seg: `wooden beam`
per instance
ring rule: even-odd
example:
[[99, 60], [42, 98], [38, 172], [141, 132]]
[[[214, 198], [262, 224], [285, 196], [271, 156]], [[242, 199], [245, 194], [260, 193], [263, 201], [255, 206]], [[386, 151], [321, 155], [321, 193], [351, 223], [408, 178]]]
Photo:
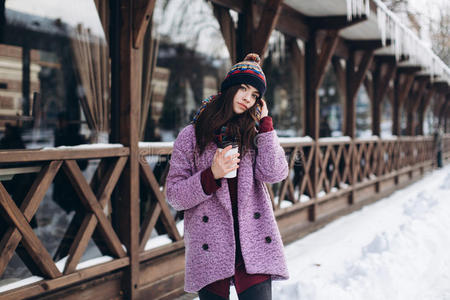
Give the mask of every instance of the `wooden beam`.
[[414, 72], [419, 71], [416, 69], [411, 69], [405, 72], [405, 67], [401, 67], [397, 69], [397, 74], [395, 78], [394, 85], [394, 101], [392, 107], [393, 114], [392, 115], [393, 119], [393, 123], [392, 130], [393, 135], [400, 136], [401, 132], [400, 123], [401, 110], [407, 96], [411, 88], [412, 84], [414, 80]]
[[276, 25], [275, 28], [281, 32], [286, 34], [300, 39], [304, 41], [308, 40], [311, 36], [311, 32], [310, 28], [306, 23], [306, 17], [286, 4], [283, 4], [280, 16]]
[[348, 45], [348, 47], [354, 50], [369, 50], [382, 48], [391, 44], [391, 40], [387, 39], [385, 44], [384, 46], [382, 41], [377, 39], [375, 40], [351, 40], [347, 39], [343, 41]]
[[270, 36], [278, 21], [280, 14], [283, 0], [266, 0], [256, 33], [253, 45], [254, 51], [262, 56], [263, 56], [267, 48], [268, 43]]
[[255, 30], [254, 28], [255, 8], [254, 10], [255, 4], [251, 1], [246, 0], [244, 3], [244, 11], [240, 13], [238, 17], [236, 39], [236, 53], [237, 61], [242, 61], [248, 53], [254, 52], [253, 49], [253, 42], [255, 37], [253, 35]]
[[156, 0], [133, 0], [133, 15], [132, 19], [133, 25], [133, 45], [135, 49], [141, 48], [145, 33], [152, 18], [153, 11], [155, 6]]
[[415, 127], [416, 123], [415, 119], [416, 111], [420, 103], [420, 101], [425, 90], [426, 85], [429, 79], [426, 77], [416, 77], [415, 82], [416, 88], [412, 89], [412, 94], [408, 102], [407, 109], [407, 127], [406, 131], [408, 135], [413, 136], [415, 135]]
[[[38, 209], [40, 203], [44, 197], [48, 189], [60, 167], [62, 163], [61, 161], [53, 161], [43, 167], [34, 181], [32, 185], [20, 207], [20, 210], [28, 222], [32, 219]], [[7, 266], [22, 238], [22, 236], [17, 228], [9, 227], [3, 234], [0, 241], [0, 274], [2, 274]]]
[[244, 10], [244, 5], [243, 1], [237, 0], [211, 0], [209, 1], [213, 3], [222, 6], [222, 7], [231, 9], [237, 12], [238, 13], [242, 13]]
[[[320, 105], [318, 93], [318, 89], [316, 87], [315, 89], [314, 76], [316, 66], [315, 62], [317, 59], [317, 41], [314, 33], [312, 33], [312, 38], [305, 43], [305, 107], [304, 111], [305, 129], [305, 135], [309, 136], [317, 141], [319, 137], [319, 131]], [[309, 176], [311, 185], [310, 192], [311, 193], [310, 197], [316, 201], [318, 176], [319, 172], [318, 157], [316, 153], [318, 150], [318, 142], [310, 149], [310, 155], [313, 155], [311, 161], [312, 161], [311, 166], [309, 169]], [[311, 221], [315, 220], [316, 214], [317, 204], [314, 204], [309, 210], [308, 216]]]
[[336, 48], [338, 41], [338, 30], [327, 30], [325, 38], [321, 46], [320, 52], [320, 56], [316, 56], [315, 63], [316, 67], [313, 70], [314, 73], [313, 88], [317, 89], [321, 86], [328, 64], [330, 61]]
[[55, 278], [61, 276], [61, 274], [57, 268], [50, 255], [47, 251], [42, 243], [36, 235], [25, 217], [20, 210], [19, 210], [2, 184], [0, 182], [0, 204], [5, 214], [7, 222], [16, 227], [20, 232], [22, 236], [22, 243], [26, 249], [27, 253], [33, 258], [33, 260], [45, 276], [49, 278]]
[[[74, 272], [78, 263], [81, 258], [98, 223], [93, 213], [87, 213], [82, 221], [74, 240], [69, 250], [69, 257], [65, 265], [64, 274], [68, 274]], [[96, 196], [99, 200], [99, 203], [102, 209], [104, 209], [118, 180], [127, 160], [127, 157], [120, 157], [114, 164], [110, 164], [108, 169], [104, 175], [97, 191]]]
[[[308, 25], [306, 23], [306, 17], [288, 5], [283, 3], [281, 6], [281, 11], [278, 20], [275, 24], [275, 28], [281, 32], [291, 36], [299, 38], [305, 41], [309, 39], [310, 33], [309, 35], [310, 30]], [[234, 0], [209, 0], [209, 1], [222, 7], [231, 9], [241, 14], [246, 12], [246, 1]], [[260, 1], [251, 1], [256, 6], [262, 8], [266, 2]]]
[[350, 20], [348, 20], [347, 16], [341, 15], [337, 15], [339, 16], [308, 17], [307, 22], [313, 30], [337, 30], [345, 28], [362, 22], [368, 20], [367, 16], [364, 16], [353, 18]]
[[21, 107], [23, 111], [23, 115], [28, 116], [30, 115], [30, 72], [31, 56], [31, 52], [30, 47], [26, 46], [22, 48], [22, 102]]
[[356, 127], [356, 118], [355, 114], [356, 98], [357, 92], [363, 81], [365, 77], [366, 73], [370, 66], [373, 60], [374, 54], [374, 50], [368, 50], [363, 52], [363, 55], [357, 69], [355, 68], [356, 62], [356, 51], [351, 51], [349, 58], [347, 61], [347, 70], [346, 68], [347, 76], [347, 93], [345, 109], [346, 109], [345, 131], [345, 135], [352, 137], [355, 137]]
[[433, 84], [429, 85], [425, 93], [420, 102], [420, 105], [418, 111], [418, 132], [419, 136], [424, 134], [423, 129], [424, 117], [427, 110], [427, 108], [435, 92], [435, 88]]
[[[372, 103], [372, 131], [373, 135], [380, 136], [381, 132], [381, 126], [380, 128], [381, 118], [381, 109], [383, 101], [389, 86], [389, 83], [392, 79], [395, 74], [396, 68], [396, 64], [395, 60], [387, 59], [389, 60], [379, 59], [376, 55], [374, 59], [375, 65], [375, 70], [372, 74], [373, 78], [372, 87], [373, 92]], [[385, 72], [383, 73], [382, 71], [384, 66]]]
[[213, 2], [213, 8], [214, 14], [219, 23], [222, 35], [230, 55], [231, 60], [232, 64], [237, 62], [236, 51], [236, 33], [235, 24], [232, 18], [228, 9]]
[[124, 271], [123, 281], [124, 299], [137, 299], [139, 295], [139, 227], [140, 220], [139, 203], [139, 149], [138, 144], [139, 136], [141, 89], [140, 83], [141, 79], [141, 63], [139, 59], [139, 52], [133, 48], [133, 10], [130, 1], [122, 1], [114, 0], [119, 15], [117, 35], [118, 42], [115, 46], [118, 54], [111, 63], [119, 65], [119, 69], [115, 70], [119, 86], [118, 108], [119, 128], [119, 142], [130, 149], [129, 158], [120, 178], [117, 198], [115, 200], [114, 220], [117, 220], [116, 226], [121, 240], [125, 246], [131, 263]]
[[397, 72], [401, 74], [403, 73], [408, 74], [413, 74], [418, 72], [422, 70], [423, 69], [419, 66], [398, 66], [398, 68]]

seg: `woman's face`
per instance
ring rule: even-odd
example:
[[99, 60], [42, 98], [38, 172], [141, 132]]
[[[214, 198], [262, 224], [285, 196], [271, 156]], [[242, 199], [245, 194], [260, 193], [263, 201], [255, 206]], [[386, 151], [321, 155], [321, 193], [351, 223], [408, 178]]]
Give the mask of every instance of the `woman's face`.
[[233, 109], [234, 113], [239, 114], [241, 114], [253, 106], [259, 97], [259, 93], [257, 89], [250, 85], [245, 84], [241, 84], [233, 99]]

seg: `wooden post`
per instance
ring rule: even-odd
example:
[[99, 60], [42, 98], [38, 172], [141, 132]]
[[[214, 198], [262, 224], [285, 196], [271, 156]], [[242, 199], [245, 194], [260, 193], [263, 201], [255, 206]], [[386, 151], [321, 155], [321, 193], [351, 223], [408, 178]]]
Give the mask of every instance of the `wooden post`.
[[22, 96], [23, 100], [22, 105], [23, 115], [25, 116], [29, 116], [30, 110], [30, 66], [31, 62], [30, 49], [27, 45], [22, 48]]
[[427, 91], [423, 97], [422, 97], [418, 111], [418, 135], [422, 135], [424, 134], [423, 129], [424, 117], [428, 106], [435, 92], [435, 87], [434, 85], [430, 85]]
[[356, 98], [358, 90], [362, 83], [373, 59], [374, 49], [364, 51], [361, 60], [358, 65], [358, 69], [355, 71], [356, 63], [356, 49], [351, 49], [347, 62], [346, 73], [347, 81], [346, 96], [347, 94], [345, 107], [346, 113], [346, 118], [344, 131], [346, 136], [353, 138], [355, 137], [356, 127]]
[[414, 73], [420, 71], [421, 67], [398, 67], [396, 77], [394, 83], [394, 100], [392, 109], [393, 113], [393, 119], [392, 134], [400, 137], [401, 133], [400, 122], [401, 110], [407, 96], [412, 86], [414, 79]]
[[237, 49], [236, 44], [236, 31], [234, 22], [230, 14], [229, 9], [213, 3], [214, 14], [220, 26], [221, 32], [228, 50], [232, 64], [237, 62], [236, 53]]
[[119, 95], [118, 102], [119, 112], [118, 116], [119, 120], [119, 142], [130, 149], [130, 155], [121, 177], [115, 214], [118, 221], [118, 229], [120, 238], [126, 247], [130, 263], [124, 272], [122, 285], [126, 299], [138, 299], [139, 267], [139, 156], [138, 140], [140, 109], [140, 70], [138, 58], [138, 51], [134, 48], [135, 42], [139, 42], [139, 28], [133, 28], [133, 19], [135, 15], [131, 1], [114, 1], [115, 9], [120, 9], [119, 22], [113, 22], [120, 25], [118, 32], [118, 57], [113, 57], [112, 65], [118, 64], [120, 69], [116, 70], [120, 74], [115, 74], [119, 80]]
[[[304, 115], [305, 129], [305, 135], [309, 136], [317, 142], [311, 147], [311, 151], [314, 151], [313, 155], [314, 155], [312, 164], [310, 170], [310, 175], [313, 190], [311, 195], [315, 202], [317, 197], [317, 186], [319, 167], [319, 162], [317, 152], [319, 149], [317, 141], [319, 137], [319, 131], [320, 105], [318, 93], [318, 88], [314, 88], [314, 83], [315, 63], [317, 55], [317, 46], [316, 33], [312, 31], [310, 39], [305, 44], [305, 88], [306, 86], [305, 95]], [[311, 206], [309, 212], [309, 221], [315, 221], [316, 215], [316, 204]]]
[[424, 76], [418, 76], [415, 81], [415, 88], [413, 88], [409, 101], [407, 104], [407, 135], [414, 136], [416, 132], [415, 128], [417, 123], [415, 119], [416, 112], [420, 104], [421, 99], [425, 90], [426, 85], [428, 81], [428, 77]]
[[[392, 79], [395, 74], [396, 64], [395, 57], [375, 57], [375, 70], [372, 75], [373, 76], [372, 85], [373, 92], [372, 103], [372, 131], [373, 135], [380, 136], [381, 132], [381, 128], [380, 124], [381, 122], [382, 104], [387, 91], [389, 86], [389, 83]], [[385, 71], [383, 74], [383, 67], [384, 67]]]
[[[264, 5], [261, 12], [259, 12], [259, 8], [254, 1], [246, 0], [243, 4], [243, 9], [239, 16], [237, 29], [236, 48], [236, 54], [237, 61], [241, 61], [245, 56], [247, 54], [251, 52], [258, 53], [262, 59], [267, 48], [268, 42], [271, 34], [276, 25], [282, 9], [282, 0], [267, 0]], [[228, 21], [221, 12], [219, 22], [221, 21], [221, 28], [226, 41], [230, 39], [230, 34], [227, 33], [228, 29], [226, 29]], [[216, 8], [216, 18], [219, 11]], [[227, 43], [227, 47], [230, 44], [230, 49], [231, 43]], [[230, 55], [235, 54], [230, 51]]]

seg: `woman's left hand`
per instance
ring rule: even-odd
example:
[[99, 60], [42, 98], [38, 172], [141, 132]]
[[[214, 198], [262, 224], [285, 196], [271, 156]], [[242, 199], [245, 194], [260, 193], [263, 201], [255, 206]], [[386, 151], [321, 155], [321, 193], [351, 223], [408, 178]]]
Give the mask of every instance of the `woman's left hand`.
[[266, 102], [264, 99], [260, 99], [262, 105], [261, 114], [261, 118], [268, 116], [268, 110]]

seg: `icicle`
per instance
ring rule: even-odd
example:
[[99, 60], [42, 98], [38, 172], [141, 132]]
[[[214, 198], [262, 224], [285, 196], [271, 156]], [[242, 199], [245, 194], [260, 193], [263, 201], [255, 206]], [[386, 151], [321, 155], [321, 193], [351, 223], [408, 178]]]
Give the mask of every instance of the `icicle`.
[[365, 13], [367, 17], [367, 19], [370, 15], [370, 0], [365, 0]]
[[381, 32], [382, 45], [385, 46], [386, 44], [386, 16], [378, 6], [377, 11], [377, 13], [378, 25]]
[[352, 9], [351, 11], [352, 4], [352, 0], [346, 0], [347, 16], [347, 20], [350, 21], [352, 20]]

